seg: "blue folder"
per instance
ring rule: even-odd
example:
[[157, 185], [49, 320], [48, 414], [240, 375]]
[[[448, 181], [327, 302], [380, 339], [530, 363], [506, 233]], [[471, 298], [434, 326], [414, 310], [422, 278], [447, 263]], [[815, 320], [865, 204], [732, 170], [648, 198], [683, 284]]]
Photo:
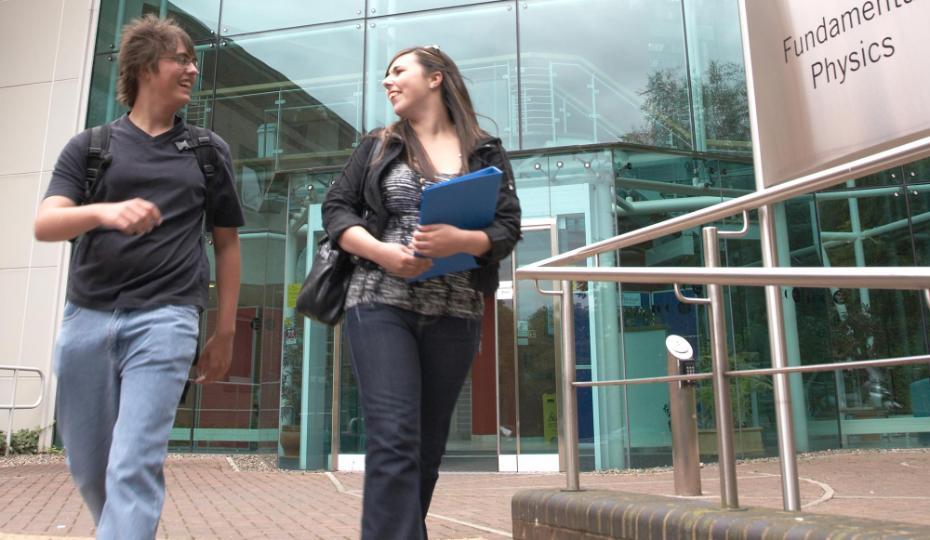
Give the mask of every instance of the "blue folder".
[[[420, 212], [420, 225], [445, 224], [453, 225], [461, 229], [472, 230], [482, 229], [490, 225], [494, 220], [502, 173], [497, 167], [488, 167], [471, 173], [429, 186], [422, 193]], [[414, 282], [450, 273], [476, 268], [479, 264], [471, 254], [459, 253], [451, 256], [433, 259], [431, 268], [422, 274], [407, 281]]]

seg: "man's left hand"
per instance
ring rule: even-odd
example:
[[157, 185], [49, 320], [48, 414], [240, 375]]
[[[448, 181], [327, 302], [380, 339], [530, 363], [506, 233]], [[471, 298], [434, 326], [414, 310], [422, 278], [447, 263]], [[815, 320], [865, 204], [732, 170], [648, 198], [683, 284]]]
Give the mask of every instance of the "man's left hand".
[[196, 383], [212, 383], [224, 377], [228, 371], [232, 360], [233, 339], [233, 335], [225, 336], [215, 334], [209, 338], [202, 351], [197, 366], [198, 376], [195, 380]]

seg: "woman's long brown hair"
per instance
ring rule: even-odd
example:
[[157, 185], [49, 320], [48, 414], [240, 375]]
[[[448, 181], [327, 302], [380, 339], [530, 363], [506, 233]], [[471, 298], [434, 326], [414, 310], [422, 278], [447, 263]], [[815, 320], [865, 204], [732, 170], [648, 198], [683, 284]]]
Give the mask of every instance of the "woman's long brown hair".
[[[403, 49], [397, 52], [389, 63], [384, 76], [388, 75], [390, 67], [398, 57], [413, 53], [427, 75], [436, 72], [442, 73], [443, 77], [440, 90], [442, 101], [453, 125], [460, 142], [460, 152], [463, 163], [467, 163], [478, 142], [487, 135], [479, 126], [476, 114], [462, 76], [454, 61], [437, 47], [431, 46], [417, 46]], [[382, 142], [386, 143], [391, 139], [399, 139], [405, 144], [405, 162], [425, 177], [436, 178], [437, 171], [415, 133], [408, 120], [401, 119], [386, 127], [381, 133]], [[386, 144], [382, 144], [381, 150], [374, 161], [380, 161], [384, 154]]]

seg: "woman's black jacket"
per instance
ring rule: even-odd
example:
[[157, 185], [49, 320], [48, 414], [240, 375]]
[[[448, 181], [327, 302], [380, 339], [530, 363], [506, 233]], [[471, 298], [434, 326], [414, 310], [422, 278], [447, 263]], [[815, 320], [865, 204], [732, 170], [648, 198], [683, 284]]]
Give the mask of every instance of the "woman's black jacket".
[[[376, 238], [380, 238], [389, 218], [381, 199], [381, 181], [389, 171], [391, 164], [403, 153], [403, 142], [398, 139], [388, 139], [385, 143], [383, 158], [372, 164], [378, 145], [378, 131], [365, 136], [351, 156], [346, 166], [330, 187], [322, 207], [323, 226], [329, 238], [337, 242], [344, 231], [353, 226], [363, 226]], [[503, 173], [495, 217], [491, 225], [483, 230], [491, 241], [491, 250], [483, 257], [477, 257], [479, 267], [471, 271], [473, 287], [485, 294], [492, 294], [497, 289], [499, 261], [509, 255], [520, 238], [521, 207], [515, 191], [513, 173], [499, 138], [487, 137], [479, 142], [468, 163], [469, 173], [490, 166], [497, 166]]]

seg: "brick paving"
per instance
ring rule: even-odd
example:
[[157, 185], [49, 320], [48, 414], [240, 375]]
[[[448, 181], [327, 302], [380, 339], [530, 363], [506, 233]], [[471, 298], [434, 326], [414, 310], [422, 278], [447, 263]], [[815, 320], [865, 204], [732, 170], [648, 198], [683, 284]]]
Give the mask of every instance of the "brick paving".
[[[158, 537], [169, 539], [312, 538], [333, 539], [358, 537], [358, 522], [361, 505], [362, 475], [358, 473], [318, 473], [236, 470], [235, 461], [224, 456], [173, 455], [166, 466], [167, 495]], [[930, 450], [917, 450], [840, 452], [802, 456], [798, 463], [802, 501], [808, 512], [863, 517], [930, 525]], [[70, 537], [87, 538], [93, 536], [93, 524], [69, 478], [63, 462], [36, 465], [12, 465], [0, 461], [0, 539], [29, 539]], [[444, 473], [440, 478], [428, 524], [431, 539], [490, 539], [510, 536], [510, 498], [517, 490], [533, 487], [563, 487], [565, 476], [552, 474]], [[743, 462], [738, 465], [740, 503], [745, 506], [782, 508], [778, 461], [769, 459]], [[611, 473], [591, 473], [582, 475], [582, 487], [668, 495], [673, 493], [672, 471], [665, 469]], [[715, 465], [702, 468], [702, 484], [705, 499], [719, 500], [719, 476]]]

